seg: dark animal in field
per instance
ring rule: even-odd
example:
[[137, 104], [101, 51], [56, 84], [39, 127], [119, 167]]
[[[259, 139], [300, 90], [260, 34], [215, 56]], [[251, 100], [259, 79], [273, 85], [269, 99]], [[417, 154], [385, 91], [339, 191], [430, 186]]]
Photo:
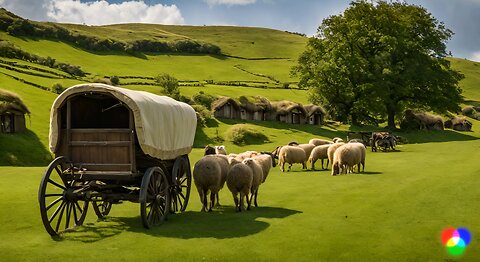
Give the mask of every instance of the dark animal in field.
[[388, 132], [373, 132], [372, 135], [371, 142], [372, 152], [377, 152], [378, 148], [382, 148], [383, 151], [385, 151], [390, 148], [390, 149], [395, 150], [395, 147], [397, 143], [397, 138], [393, 135]]
[[205, 145], [204, 154], [205, 155], [211, 155], [216, 154], [215, 147], [213, 147], [209, 145], [207, 145], [206, 147]]

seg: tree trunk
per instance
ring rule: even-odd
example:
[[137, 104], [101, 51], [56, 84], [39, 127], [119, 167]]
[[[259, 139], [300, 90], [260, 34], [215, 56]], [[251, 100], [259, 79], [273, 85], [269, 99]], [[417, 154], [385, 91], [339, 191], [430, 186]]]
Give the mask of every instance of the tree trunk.
[[392, 130], [396, 129], [395, 122], [395, 109], [392, 108], [394, 107], [387, 107], [388, 121], [388, 129]]

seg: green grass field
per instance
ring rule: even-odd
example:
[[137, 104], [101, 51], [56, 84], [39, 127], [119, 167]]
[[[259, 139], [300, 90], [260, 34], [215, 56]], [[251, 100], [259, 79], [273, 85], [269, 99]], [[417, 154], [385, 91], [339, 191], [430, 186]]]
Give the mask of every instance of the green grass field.
[[[15, 92], [23, 99], [32, 113], [27, 119], [28, 132], [21, 134], [0, 134], [0, 237], [0, 261], [86, 261], [90, 260], [109, 261], [200, 261], [438, 261], [454, 261], [458, 259], [448, 255], [440, 240], [440, 232], [447, 227], [467, 227], [474, 237], [460, 261], [479, 261], [480, 212], [479, 181], [480, 121], [473, 120], [473, 132], [460, 132], [449, 130], [438, 132], [417, 131], [397, 133], [408, 139], [409, 144], [399, 145], [396, 152], [367, 152], [365, 173], [332, 177], [329, 171], [303, 171], [298, 164], [289, 173], [282, 173], [275, 167], [259, 191], [259, 207], [248, 212], [234, 213], [232, 196], [226, 187], [220, 193], [222, 208], [210, 213], [202, 213], [199, 198], [194, 185], [186, 213], [172, 215], [162, 226], [149, 230], [142, 228], [139, 204], [128, 202], [113, 206], [110, 216], [104, 221], [98, 221], [91, 207], [84, 225], [55, 239], [50, 238], [41, 221], [37, 196], [38, 189], [45, 167], [52, 157], [48, 149], [49, 112], [56, 95], [11, 78], [7, 74], [48, 87], [57, 82], [67, 86], [107, 75], [152, 77], [162, 73], [168, 73], [183, 81], [254, 81], [277, 85], [273, 80], [258, 74], [269, 76], [281, 82], [296, 82], [289, 70], [304, 47], [306, 38], [274, 30], [257, 28], [168, 26], [130, 24], [95, 27], [72, 25], [65, 26], [86, 34], [101, 36], [108, 34], [117, 39], [147, 39], [160, 38], [169, 40], [190, 38], [217, 44], [227, 56], [148, 54], [136, 57], [121, 53], [99, 53], [89, 52], [62, 42], [40, 39], [18, 38], [0, 32], [0, 39], [5, 39], [27, 51], [44, 57], [51, 56], [59, 61], [78, 65], [90, 74], [82, 79], [58, 79], [42, 77], [0, 68], [0, 88]], [[274, 122], [219, 120], [197, 131], [194, 149], [190, 155], [192, 166], [202, 155], [205, 144], [224, 144], [229, 152], [241, 152], [246, 150], [269, 151], [292, 140], [307, 142], [311, 137], [330, 138], [337, 136], [345, 138], [348, 131], [360, 128], [347, 126], [330, 126], [290, 125]], [[308, 104], [307, 91], [295, 89], [274, 89], [210, 85], [180, 87], [182, 95], [191, 96], [201, 91], [209, 94], [236, 97], [243, 95], [262, 95], [273, 101], [286, 99]], [[467, 76], [460, 84], [468, 104], [480, 103], [480, 63], [452, 58], [452, 66]], [[229, 128], [236, 123], [246, 123], [268, 137], [269, 143], [238, 146], [225, 139]], [[126, 85], [127, 88], [160, 93], [159, 87], [147, 85]], [[14, 59], [3, 59], [48, 70], [50, 76], [61, 71]], [[244, 58], [267, 58], [258, 61]]]

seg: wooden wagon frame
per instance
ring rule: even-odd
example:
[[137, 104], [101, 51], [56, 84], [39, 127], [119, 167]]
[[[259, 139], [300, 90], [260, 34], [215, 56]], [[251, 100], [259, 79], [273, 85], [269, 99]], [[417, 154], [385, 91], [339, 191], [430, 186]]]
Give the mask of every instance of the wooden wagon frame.
[[196, 113], [190, 106], [167, 97], [100, 84], [84, 84], [71, 87], [63, 92], [52, 105], [50, 121], [50, 149], [57, 157], [48, 165], [41, 182], [38, 196], [42, 221], [48, 233], [53, 236], [83, 224], [90, 202], [98, 218], [103, 218], [108, 215], [113, 204], [129, 201], [140, 203], [140, 213], [143, 225], [147, 228], [161, 224], [170, 212], [184, 211], [188, 203], [191, 185], [191, 173], [188, 155], [191, 151], [195, 134], [196, 122]]

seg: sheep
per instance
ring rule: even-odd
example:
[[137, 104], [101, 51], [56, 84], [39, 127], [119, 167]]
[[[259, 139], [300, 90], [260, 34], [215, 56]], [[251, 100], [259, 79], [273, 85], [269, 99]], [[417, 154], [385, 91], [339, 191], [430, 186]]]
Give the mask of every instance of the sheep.
[[340, 143], [345, 141], [343, 139], [338, 137], [334, 137], [332, 140], [333, 143]]
[[295, 141], [291, 141], [286, 145], [293, 146], [299, 145], [299, 143]]
[[[207, 155], [195, 163], [193, 173], [193, 177], [200, 199], [202, 203], [202, 212], [206, 211], [211, 212], [215, 202], [216, 196], [221, 187], [222, 175], [222, 168], [219, 162], [216, 158], [210, 156], [212, 155]], [[210, 191], [210, 205], [208, 205], [207, 198], [208, 191]]]
[[263, 174], [263, 178], [262, 183], [264, 183], [265, 182], [271, 168], [272, 167], [276, 167], [276, 164], [275, 159], [271, 153], [267, 152], [261, 152], [261, 154], [253, 157], [260, 165], [262, 168]]
[[472, 125], [473, 124], [464, 117], [457, 117], [457, 116], [445, 121], [445, 128], [450, 128], [459, 131], [471, 131]]
[[215, 149], [216, 148], [209, 145], [207, 145], [206, 147], [205, 145], [204, 154], [205, 155], [211, 155], [216, 154]]
[[367, 143], [362, 139], [355, 139], [357, 138], [348, 140], [348, 143], [360, 143], [364, 145], [366, 147], [367, 147]]
[[227, 155], [227, 153], [224, 145], [220, 145], [222, 146], [215, 146], [215, 153], [218, 154]]
[[[250, 209], [251, 199], [249, 201], [248, 195], [252, 187], [253, 177], [253, 173], [251, 168], [246, 165], [242, 163], [237, 163], [231, 167], [228, 173], [226, 182], [228, 187], [232, 194], [234, 200], [236, 212], [240, 212], [244, 210], [244, 199], [246, 196], [247, 204], [247, 209]], [[240, 199], [238, 198], [238, 194], [240, 194]]]
[[[302, 148], [305, 152], [307, 159], [308, 159], [309, 155], [310, 157], [311, 152], [315, 146], [314, 144], [300, 144], [296, 146]], [[303, 169], [306, 169], [306, 166], [304, 166]]]
[[308, 160], [305, 151], [301, 148], [297, 146], [284, 146], [280, 148], [278, 155], [279, 160], [278, 165], [280, 166], [280, 170], [284, 173], [284, 167], [285, 163], [289, 163], [288, 171], [290, 171], [292, 164], [297, 163], [302, 163], [304, 170], [306, 167], [306, 161]]
[[235, 157], [239, 160], [242, 161], [247, 158], [250, 158], [255, 156], [260, 154], [259, 153], [255, 151], [245, 151], [245, 152], [237, 154], [236, 155]]
[[327, 144], [331, 144], [333, 143], [332, 141], [316, 138], [314, 138], [309, 140], [309, 144], [314, 144], [316, 146]]
[[[251, 193], [249, 203], [248, 205], [250, 208], [252, 200], [254, 197], [254, 201], [255, 207], [258, 207], [257, 200], [258, 191], [259, 187], [263, 180], [263, 172], [262, 168], [258, 162], [252, 158], [247, 158], [241, 162], [246, 165], [250, 168], [251, 168], [253, 177], [250, 192]], [[247, 210], [249, 209], [248, 207]]]
[[385, 151], [389, 148], [392, 148], [390, 149], [395, 150], [396, 142], [397, 144], [397, 140], [394, 135], [389, 135], [379, 139], [377, 139], [372, 147], [372, 151], [374, 146], [376, 152], [378, 147], [384, 148], [383, 149], [383, 151]]
[[340, 143], [335, 143], [330, 146], [327, 151], [328, 158], [327, 165], [327, 169], [328, 167], [328, 163], [332, 164], [333, 163], [333, 159], [334, 153], [339, 147], [345, 144], [346, 143], [338, 142]]
[[327, 167], [329, 162], [328, 159], [328, 148], [332, 145], [330, 144], [323, 144], [325, 145], [320, 145], [315, 147], [312, 151], [308, 160], [310, 163], [311, 161], [312, 169], [313, 170], [315, 170], [315, 162], [319, 159], [321, 159], [322, 167], [322, 169], [324, 169], [323, 165], [324, 159], [327, 159]]
[[341, 146], [335, 151], [332, 164], [332, 177], [340, 173], [340, 169], [343, 169], [343, 173], [347, 173], [347, 171], [352, 170], [355, 165], [358, 165], [358, 173], [360, 173], [360, 166], [363, 166], [362, 172], [364, 171], [365, 163], [366, 149], [362, 144], [358, 143], [348, 143], [350, 144], [345, 144]]

